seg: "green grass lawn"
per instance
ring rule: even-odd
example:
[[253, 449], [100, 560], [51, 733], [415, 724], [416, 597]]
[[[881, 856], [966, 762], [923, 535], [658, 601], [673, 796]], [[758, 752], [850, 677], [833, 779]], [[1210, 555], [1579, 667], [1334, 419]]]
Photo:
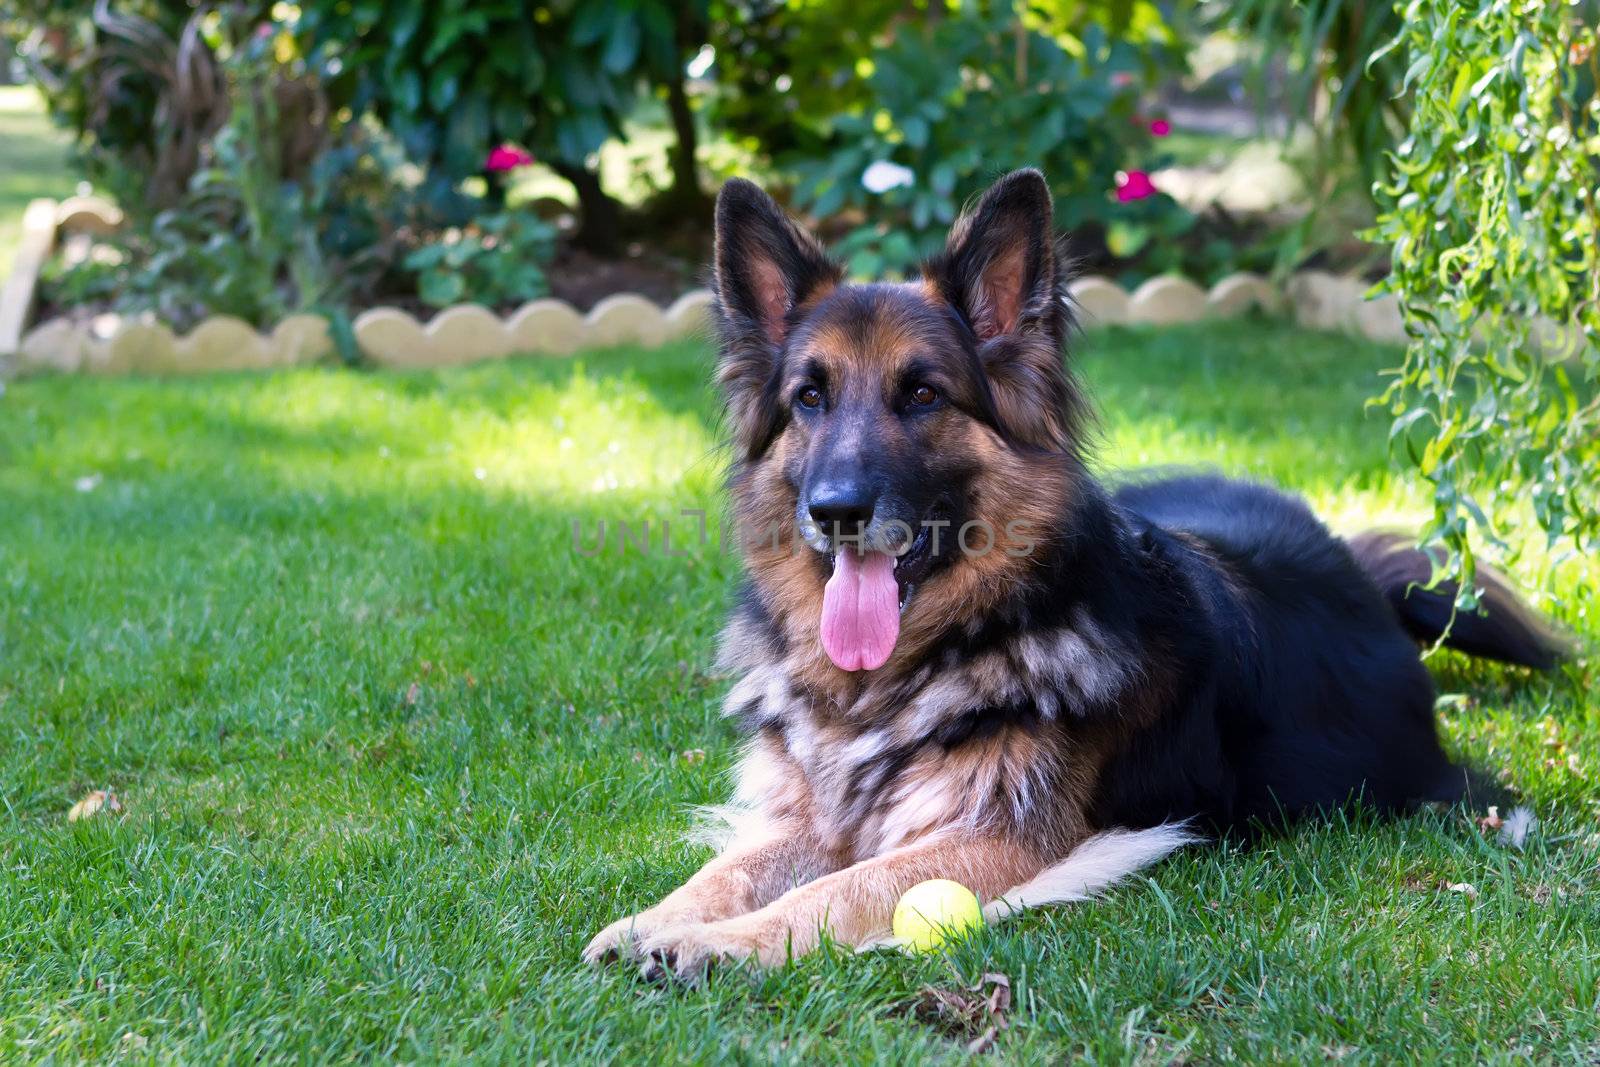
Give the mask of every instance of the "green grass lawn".
[[0, 282], [9, 274], [20, 235], [22, 216], [29, 201], [37, 197], [63, 198], [72, 194], [78, 181], [70, 169], [66, 135], [51, 124], [36, 91], [30, 87], [0, 87], [0, 234]]
[[[919, 990], [973, 985], [988, 970], [1010, 976], [1015, 1005], [994, 1052], [1005, 1062], [1308, 1062], [1591, 1061], [1600, 1054], [1600, 720], [1589, 661], [1543, 678], [1440, 658], [1450, 746], [1520, 789], [1542, 820], [1523, 853], [1504, 847], [1461, 809], [1387, 822], [1342, 817], [1259, 845], [1192, 848], [1091, 905], [1046, 910], [980, 936], [948, 957], [816, 955], [770, 975], [725, 969], [700, 989], [660, 988], [576, 962], [591, 932], [671, 889], [706, 857], [681, 841], [693, 805], [722, 797], [737, 738], [717, 712], [723, 684], [704, 673], [736, 563], [673, 527], [686, 556], [574, 553], [572, 524], [673, 519], [682, 508], [715, 507], [720, 466], [702, 346], [403, 374], [324, 369], [179, 381], [66, 378], [17, 381], [0, 401], [0, 1061], [532, 1060], [902, 1063], [964, 1059], [967, 1033], [917, 1016]], [[1423, 494], [1387, 465], [1384, 426], [1360, 408], [1394, 351], [1257, 322], [1091, 335], [1082, 345], [1111, 463], [1209, 463], [1297, 486], [1341, 524], [1417, 515]], [[1600, 628], [1585, 598], [1600, 569], [1529, 554], [1516, 573], [1591, 644]], [[125, 811], [69, 824], [67, 810], [89, 790], [111, 787]]]

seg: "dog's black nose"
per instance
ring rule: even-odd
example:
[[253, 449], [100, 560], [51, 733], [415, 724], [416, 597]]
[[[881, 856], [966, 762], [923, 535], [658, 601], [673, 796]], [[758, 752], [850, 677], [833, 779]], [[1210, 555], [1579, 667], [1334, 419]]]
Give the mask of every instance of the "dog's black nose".
[[863, 482], [851, 481], [829, 481], [816, 486], [809, 495], [808, 510], [811, 517], [827, 535], [845, 534], [854, 535], [871, 523], [878, 492]]

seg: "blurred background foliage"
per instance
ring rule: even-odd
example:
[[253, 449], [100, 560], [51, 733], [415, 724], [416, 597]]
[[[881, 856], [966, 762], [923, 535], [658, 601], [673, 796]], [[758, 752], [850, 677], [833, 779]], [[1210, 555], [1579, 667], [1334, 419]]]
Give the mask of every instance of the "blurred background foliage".
[[[1129, 284], [1175, 269], [1208, 283], [1233, 270], [1317, 267], [1360, 274], [1399, 293], [1415, 340], [1387, 398], [1398, 450], [1436, 486], [1435, 537], [1470, 569], [1469, 527], [1494, 536], [1492, 499], [1530, 485], [1547, 530], [1591, 545], [1596, 531], [1596, 176], [1595, 0], [677, 0], [9, 0], [0, 33], [73, 141], [87, 182], [123, 205], [131, 223], [118, 239], [52, 268], [47, 298], [58, 313], [157, 313], [181, 328], [214, 311], [264, 325], [290, 309], [321, 309], [336, 322], [375, 300], [425, 308], [469, 300], [504, 310], [550, 292], [583, 306], [622, 288], [664, 301], [696, 283], [707, 254], [709, 194], [730, 173], [754, 176], [821, 232], [858, 277], [904, 277], [935, 246], [964, 203], [1002, 171], [1029, 164], [1047, 171], [1078, 263]], [[1571, 360], [1552, 364], [1540, 351], [1541, 321], [1574, 326]]]
[[[839, 247], [859, 275], [906, 274], [941, 245], [962, 204], [981, 191], [1009, 161], [1030, 161], [1045, 171], [1056, 195], [1057, 222], [1083, 237], [1086, 227], [1122, 226], [1130, 235], [1116, 252], [1129, 257], [1142, 251], [1152, 236], [1178, 237], [1193, 220], [1169, 198], [1159, 196], [1116, 202], [1108, 179], [1134, 161], [1147, 168], [1157, 163], [1149, 119], [1142, 116], [1140, 85], [1178, 59], [1173, 35], [1151, 5], [1079, 4], [1069, 21], [1058, 8], [1024, 15], [1002, 8], [962, 7], [889, 34], [853, 63], [851, 85], [860, 98], [849, 110], [805, 116], [807, 132], [821, 150], [794, 150], [781, 157], [797, 179], [795, 204], [817, 218], [867, 218], [842, 237]], [[1180, 246], [1164, 241], [1143, 264], [1152, 272], [1183, 265]], [[1146, 17], [1119, 25], [1114, 8]]]
[[[480, 274], [520, 280], [517, 286], [464, 284], [459, 297], [496, 305], [532, 298], [569, 279], [579, 291], [560, 293], [584, 305], [605, 287], [684, 288], [701, 260], [712, 188], [727, 173], [752, 173], [822, 228], [860, 274], [899, 275], [914, 269], [967, 198], [1008, 167], [1042, 164], [1056, 185], [1062, 226], [1078, 230], [1087, 256], [1133, 280], [1171, 268], [1212, 275], [1260, 254], [1194, 237], [1196, 215], [1147, 180], [1166, 158], [1153, 134], [1162, 86], [1182, 76], [1201, 22], [1144, 0], [1054, 0], [1032, 4], [789, 0], [334, 0], [306, 3], [186, 0], [16, 0], [3, 27], [56, 118], [72, 132], [88, 180], [127, 209], [133, 226], [119, 248], [56, 279], [63, 302], [109, 301], [125, 312], [145, 303], [181, 325], [214, 310], [262, 323], [289, 307], [346, 306], [444, 293], [423, 246], [451, 245], [448, 259], [540, 256], [543, 267]], [[488, 220], [519, 234], [554, 225], [558, 236], [515, 252], [482, 225]], [[909, 177], [884, 186], [863, 179], [874, 168]]]

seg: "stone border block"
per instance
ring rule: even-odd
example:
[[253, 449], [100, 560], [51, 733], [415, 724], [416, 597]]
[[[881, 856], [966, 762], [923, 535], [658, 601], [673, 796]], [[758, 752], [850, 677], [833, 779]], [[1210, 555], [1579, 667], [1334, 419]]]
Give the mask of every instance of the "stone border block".
[[695, 336], [710, 336], [714, 326], [714, 296], [709, 290], [701, 289], [691, 291], [679, 297], [665, 312], [666, 338], [673, 339]]
[[1162, 276], [1147, 280], [1130, 296], [1129, 313], [1130, 321], [1160, 325], [1169, 325], [1196, 321], [1204, 317], [1207, 309], [1205, 292], [1189, 280], [1175, 276]]
[[1393, 293], [1384, 293], [1361, 301], [1355, 308], [1355, 325], [1360, 335], [1372, 340], [1403, 345], [1409, 341], [1398, 297]]
[[667, 324], [660, 308], [652, 302], [631, 292], [610, 295], [598, 302], [585, 318], [587, 330], [586, 343], [594, 347], [603, 347], [634, 343], [652, 346], [659, 344], [668, 338]]
[[435, 366], [451, 365], [506, 357], [512, 350], [511, 339], [502, 321], [490, 310], [479, 305], [464, 304], [449, 307], [434, 317], [425, 330]]
[[1352, 331], [1357, 327], [1357, 309], [1362, 302], [1367, 286], [1358, 280], [1346, 278], [1321, 271], [1304, 271], [1295, 275], [1289, 282], [1289, 295], [1296, 323], [1309, 328]]
[[1130, 298], [1122, 288], [1110, 280], [1100, 276], [1086, 276], [1073, 280], [1068, 287], [1069, 298], [1080, 312], [1085, 327], [1121, 324], [1130, 321]]
[[88, 357], [89, 338], [85, 329], [64, 319], [56, 318], [35, 327], [22, 341], [18, 355], [19, 370], [50, 370], [60, 372], [75, 372], [83, 369]]
[[1239, 272], [1228, 276], [1212, 287], [1206, 297], [1207, 313], [1214, 317], [1238, 317], [1255, 308], [1267, 313], [1276, 313], [1282, 305], [1281, 294], [1264, 278], [1251, 272]]
[[327, 320], [318, 314], [300, 313], [285, 318], [273, 329], [269, 342], [269, 358], [271, 366], [290, 366], [318, 361], [332, 356], [336, 351]]
[[96, 373], [171, 372], [182, 369], [178, 354], [177, 338], [165, 324], [157, 322], [124, 321], [103, 347], [92, 346], [87, 368]]
[[424, 330], [409, 313], [391, 307], [380, 307], [363, 312], [354, 320], [353, 329], [357, 344], [363, 354], [385, 367], [425, 367], [433, 364], [432, 344]]
[[234, 317], [218, 316], [205, 320], [178, 343], [176, 366], [167, 369], [186, 371], [226, 371], [263, 369], [271, 365], [270, 344], [247, 323]]
[[583, 316], [567, 303], [552, 299], [541, 299], [525, 304], [513, 314], [507, 324], [512, 350], [516, 352], [553, 355], [565, 355], [576, 351], [583, 346], [586, 335], [586, 326]]

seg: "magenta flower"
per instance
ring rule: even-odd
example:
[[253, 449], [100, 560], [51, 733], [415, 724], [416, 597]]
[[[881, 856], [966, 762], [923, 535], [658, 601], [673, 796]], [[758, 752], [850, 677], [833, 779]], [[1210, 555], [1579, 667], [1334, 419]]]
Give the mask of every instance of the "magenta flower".
[[503, 144], [495, 148], [490, 152], [484, 165], [486, 170], [492, 173], [508, 172], [534, 162], [534, 158], [523, 149], [510, 145]]
[[1130, 202], [1146, 198], [1156, 194], [1157, 190], [1147, 172], [1136, 170], [1118, 173], [1116, 177], [1117, 185], [1116, 195], [1119, 202]]
[[1171, 132], [1171, 127], [1169, 122], [1164, 119], [1156, 119], [1149, 122], [1149, 129], [1152, 135], [1156, 137], [1167, 137]]

